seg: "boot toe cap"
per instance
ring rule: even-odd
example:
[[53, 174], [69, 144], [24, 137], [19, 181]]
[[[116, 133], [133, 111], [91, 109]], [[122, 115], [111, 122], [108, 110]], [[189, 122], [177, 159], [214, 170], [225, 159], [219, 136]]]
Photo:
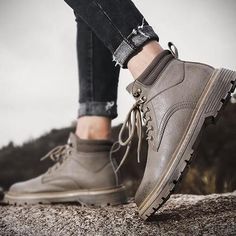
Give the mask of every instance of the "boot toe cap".
[[33, 179], [31, 179], [26, 181], [18, 182], [14, 184], [10, 187], [8, 192], [13, 193], [28, 193], [33, 192], [35, 187], [39, 188], [39, 187], [41, 184], [41, 176], [38, 177]]

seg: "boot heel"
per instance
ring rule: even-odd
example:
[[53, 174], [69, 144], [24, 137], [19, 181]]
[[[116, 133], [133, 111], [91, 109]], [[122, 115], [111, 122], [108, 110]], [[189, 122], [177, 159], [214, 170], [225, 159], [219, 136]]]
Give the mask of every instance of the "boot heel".
[[205, 113], [206, 117], [213, 117], [212, 122], [214, 123], [219, 117], [219, 112], [223, 110], [222, 108], [225, 106], [230, 99], [231, 95], [234, 91], [236, 87], [236, 72], [230, 70], [224, 69], [218, 69], [214, 71], [210, 81], [212, 81], [212, 85], [210, 87], [211, 90], [209, 91], [210, 95], [206, 102], [207, 105], [205, 109]]

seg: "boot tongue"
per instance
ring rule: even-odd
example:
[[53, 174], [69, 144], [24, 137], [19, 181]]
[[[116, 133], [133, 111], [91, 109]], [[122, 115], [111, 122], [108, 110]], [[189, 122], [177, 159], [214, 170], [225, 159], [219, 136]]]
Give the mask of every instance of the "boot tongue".
[[127, 91], [131, 94], [132, 94], [132, 92], [134, 85], [135, 82], [133, 82], [129, 84], [126, 88]]
[[71, 132], [69, 136], [69, 138], [67, 142], [68, 144], [72, 146], [72, 147], [77, 149], [78, 143], [78, 138], [75, 134]]

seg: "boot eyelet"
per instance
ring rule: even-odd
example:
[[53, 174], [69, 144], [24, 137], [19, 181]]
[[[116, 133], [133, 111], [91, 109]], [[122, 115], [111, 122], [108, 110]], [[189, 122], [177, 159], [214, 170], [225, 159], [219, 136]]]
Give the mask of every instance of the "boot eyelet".
[[144, 102], [146, 102], [147, 99], [146, 96], [144, 96], [140, 99]]
[[133, 94], [134, 97], [139, 97], [141, 95], [142, 91], [139, 87]]
[[151, 141], [153, 141], [153, 136], [148, 136], [146, 139], [146, 140]]

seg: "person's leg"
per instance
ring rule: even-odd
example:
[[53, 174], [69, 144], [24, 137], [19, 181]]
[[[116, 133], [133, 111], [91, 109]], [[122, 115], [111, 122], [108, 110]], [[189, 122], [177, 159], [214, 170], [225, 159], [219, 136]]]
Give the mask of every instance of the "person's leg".
[[[221, 110], [223, 103], [227, 102], [236, 85], [236, 72], [224, 69], [217, 69], [201, 63], [187, 62], [178, 59], [178, 52], [173, 44], [169, 44], [170, 50], [163, 51], [158, 42], [158, 37], [144, 19], [142, 15], [130, 0], [65, 0], [71, 7], [77, 10], [82, 19], [89, 25], [94, 32], [109, 49], [113, 55], [113, 59], [124, 68], [128, 67], [136, 80], [128, 86], [128, 90], [137, 101], [130, 111], [119, 136], [120, 145], [129, 145], [136, 125], [140, 135], [141, 129], [141, 112], [146, 128], [148, 143], [148, 150], [147, 163], [143, 179], [135, 197], [136, 202], [139, 208], [139, 214], [144, 219], [148, 218], [163, 205], [173, 191], [177, 182], [183, 174], [194, 152], [198, 138], [206, 123], [212, 122]], [[130, 129], [130, 135], [127, 140], [122, 140], [122, 135], [126, 122]], [[157, 41], [152, 43], [153, 39]]]
[[127, 64], [127, 66], [132, 75], [134, 79], [136, 79], [140, 76], [153, 60], [154, 58], [160, 54], [163, 50], [159, 43], [156, 41], [151, 41], [145, 45], [141, 51], [132, 57], [130, 59]]
[[75, 12], [77, 24], [77, 50], [79, 78], [79, 105], [78, 118], [76, 130], [76, 135], [83, 139], [109, 139], [111, 132], [111, 120], [117, 117], [117, 92], [118, 80], [120, 68], [115, 66], [115, 64], [112, 60], [112, 56], [110, 52], [91, 30]]
[[50, 158], [56, 162], [47, 172], [37, 177], [30, 180], [14, 184], [5, 195], [4, 202], [12, 204], [26, 204], [64, 202], [72, 202], [77, 201], [86, 206], [98, 206], [115, 205], [127, 202], [125, 187], [121, 185], [118, 175], [115, 171], [115, 162], [110, 160], [110, 151], [113, 143], [110, 139], [111, 120], [117, 116], [117, 88], [119, 72], [119, 68], [114, 66], [110, 52], [83, 21], [77, 17], [77, 26], [78, 30], [77, 39], [77, 46], [79, 66], [79, 81], [80, 83], [78, 121], [76, 131], [76, 135], [72, 133], [69, 138], [68, 144], [54, 148], [43, 158]]
[[113, 56], [113, 60], [123, 68], [127, 68], [127, 64], [130, 58], [131, 58], [141, 52], [142, 56], [135, 59], [136, 63], [135, 64], [131, 61], [129, 66], [132, 73], [135, 77], [154, 59], [154, 57], [160, 53], [162, 49], [158, 42], [159, 38], [152, 28], [147, 22], [141, 13], [140, 13], [131, 0], [112, 0], [112, 2], [108, 0], [65, 0], [89, 26], [98, 37], [110, 51]]

